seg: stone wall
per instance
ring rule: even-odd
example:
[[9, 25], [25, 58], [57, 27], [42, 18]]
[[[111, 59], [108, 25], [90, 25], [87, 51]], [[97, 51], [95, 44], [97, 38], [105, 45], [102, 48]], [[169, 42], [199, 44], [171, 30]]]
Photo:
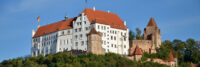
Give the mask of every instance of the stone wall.
[[141, 48], [143, 52], [145, 52], [149, 53], [149, 51], [152, 46], [152, 41], [150, 40], [131, 40], [129, 41], [130, 43], [129, 47], [130, 45], [129, 54], [129, 55], [133, 55], [133, 54], [135, 50], [137, 44], [140, 48]]
[[87, 51], [92, 53], [95, 54], [99, 55], [100, 54], [105, 54], [105, 52], [103, 48], [102, 47], [102, 42], [101, 35], [97, 34], [92, 34], [88, 36], [89, 40], [88, 38], [88, 50]]
[[147, 61], [150, 61], [162, 64], [169, 65], [171, 67], [175, 67], [176, 66], [176, 62], [174, 61], [165, 61], [161, 59], [156, 59], [158, 58], [151, 60], [151, 58], [148, 58]]

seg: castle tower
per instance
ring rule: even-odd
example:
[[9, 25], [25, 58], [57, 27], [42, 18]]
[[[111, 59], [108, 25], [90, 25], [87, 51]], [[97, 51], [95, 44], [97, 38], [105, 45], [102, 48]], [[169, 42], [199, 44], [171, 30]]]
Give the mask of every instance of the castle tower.
[[94, 27], [93, 27], [89, 33], [88, 38], [88, 48], [87, 52], [89, 52], [93, 54], [99, 55], [100, 54], [104, 54], [105, 52], [103, 48], [102, 47], [102, 40], [101, 35], [102, 37], [101, 33], [96, 31]]
[[138, 45], [137, 44], [134, 52], [134, 60], [136, 60], [137, 61], [141, 59], [143, 53], [141, 49], [140, 49]]
[[153, 19], [155, 18], [150, 18], [150, 19], [148, 23], [148, 24], [144, 30], [144, 40], [152, 40], [153, 44], [152, 47], [155, 48], [159, 48], [161, 44], [161, 34], [160, 30], [157, 25], [155, 20]]

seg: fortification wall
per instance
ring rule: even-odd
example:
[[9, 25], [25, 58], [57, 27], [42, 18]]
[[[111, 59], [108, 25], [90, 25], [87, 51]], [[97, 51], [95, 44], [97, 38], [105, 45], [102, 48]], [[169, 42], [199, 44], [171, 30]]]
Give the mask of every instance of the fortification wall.
[[130, 48], [129, 51], [129, 55], [133, 55], [133, 54], [135, 50], [137, 44], [140, 48], [141, 48], [143, 52], [145, 52], [149, 53], [149, 50], [152, 46], [152, 41], [150, 40], [130, 40], [130, 46], [129, 44]]

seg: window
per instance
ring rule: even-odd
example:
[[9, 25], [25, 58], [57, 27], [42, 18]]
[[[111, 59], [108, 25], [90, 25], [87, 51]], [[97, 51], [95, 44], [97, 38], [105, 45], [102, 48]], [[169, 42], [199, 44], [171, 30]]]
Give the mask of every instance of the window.
[[115, 43], [115, 48], [117, 48], [117, 45]]
[[78, 37], [76, 34], [75, 36], [76, 40]]
[[70, 30], [69, 29], [68, 34], [70, 34]]
[[79, 23], [76, 24], [79, 25]]
[[81, 21], [80, 24], [81, 25], [82, 25]]
[[84, 41], [82, 41], [81, 44], [82, 47], [84, 45]]
[[124, 45], [124, 48], [126, 48], [126, 45]]
[[80, 38], [82, 38], [82, 34], [80, 34]]
[[79, 31], [81, 31], [81, 28], [79, 28]]
[[77, 32], [77, 29], [75, 29], [75, 32]]
[[100, 29], [100, 26], [98, 24], [98, 29]]
[[124, 38], [124, 41], [126, 41], [126, 38]]
[[111, 40], [113, 40], [113, 36], [111, 36]]
[[103, 30], [103, 26], [101, 26], [102, 31]]
[[68, 43], [68, 38], [67, 40], [67, 45]]
[[62, 35], [64, 35], [64, 31], [62, 31]]
[[114, 40], [116, 40], [116, 37], [114, 35]]
[[88, 30], [88, 27], [85, 27], [86, 30]]
[[78, 42], [76, 42], [76, 46], [78, 46]]
[[106, 41], [104, 41], [104, 45], [106, 45]]
[[104, 30], [106, 30], [106, 27], [104, 25]]
[[86, 21], [83, 22], [86, 24]]
[[111, 47], [113, 47], [113, 44], [111, 44]]

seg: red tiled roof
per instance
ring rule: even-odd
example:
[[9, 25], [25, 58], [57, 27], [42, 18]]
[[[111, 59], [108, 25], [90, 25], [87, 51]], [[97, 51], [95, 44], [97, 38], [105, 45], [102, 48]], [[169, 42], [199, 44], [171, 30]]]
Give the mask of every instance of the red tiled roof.
[[[88, 18], [91, 23], [95, 21], [97, 23], [105, 24], [109, 25], [113, 28], [122, 29], [122, 30], [126, 30], [127, 28], [124, 24], [124, 22], [115, 14], [102, 11], [90, 9], [88, 8], [87, 8], [81, 13], [85, 13], [86, 14]], [[72, 28], [71, 23], [75, 18], [70, 18], [72, 19], [69, 19], [65, 21], [61, 21], [51, 24], [46, 25], [38, 28], [38, 29], [33, 37], [33, 38], [47, 34], [55, 32], [61, 30], [68, 29]]]
[[141, 49], [140, 49], [138, 45], [137, 44], [135, 50], [134, 55], [142, 55], [143, 53]]
[[72, 28], [71, 23], [75, 18], [73, 18], [66, 20], [57, 22], [55, 23], [50, 24], [43, 26], [39, 27], [34, 36], [33, 37], [33, 38], [47, 34], [48, 34], [61, 30], [67, 29], [71, 29]]
[[157, 27], [157, 26], [156, 22], [154, 18], [150, 18], [150, 19], [147, 26], [153, 26]]
[[169, 54], [169, 61], [175, 61], [174, 57], [171, 51]]
[[85, 13], [83, 14], [87, 15], [88, 18], [91, 23], [96, 22], [97, 23], [109, 25], [113, 28], [122, 29], [122, 30], [126, 30], [127, 28], [124, 24], [124, 23], [120, 18], [119, 16], [113, 13], [104, 12], [104, 11], [95, 10], [87, 8], [81, 13]]

